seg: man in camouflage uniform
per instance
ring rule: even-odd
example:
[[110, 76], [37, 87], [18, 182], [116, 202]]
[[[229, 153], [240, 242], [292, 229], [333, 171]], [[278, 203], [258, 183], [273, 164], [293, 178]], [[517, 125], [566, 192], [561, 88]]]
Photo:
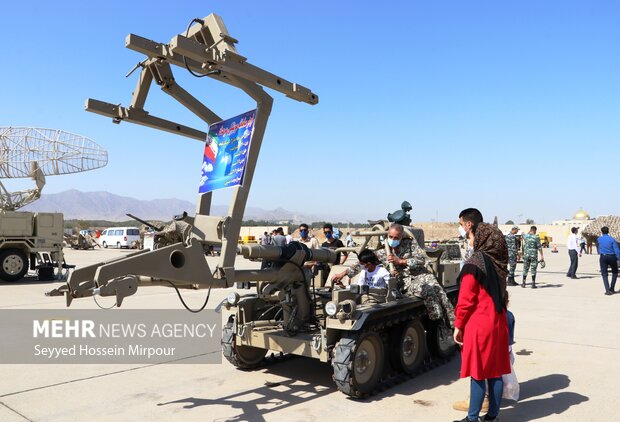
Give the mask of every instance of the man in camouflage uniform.
[[540, 261], [544, 261], [542, 247], [539, 235], [535, 234], [537, 230], [536, 226], [531, 226], [529, 233], [524, 235], [523, 240], [524, 247], [523, 256], [523, 279], [521, 287], [525, 288], [528, 269], [531, 268], [532, 280], [532, 288], [537, 288], [536, 283], [536, 272], [539, 260], [538, 259], [538, 253], [540, 253]]
[[[389, 255], [385, 248], [374, 252], [384, 267], [389, 270], [392, 276], [397, 278], [399, 288], [407, 294], [416, 296], [423, 299], [431, 320], [439, 320], [445, 315], [452, 328], [454, 323], [454, 309], [445, 292], [438, 282], [435, 276], [428, 268], [431, 268], [430, 261], [424, 250], [420, 247], [415, 239], [404, 238], [404, 230], [402, 225], [394, 223], [389, 228], [387, 241], [389, 246]], [[336, 283], [346, 275], [351, 278], [358, 274], [363, 268], [357, 264], [334, 276], [332, 280]], [[390, 263], [395, 267], [392, 271]]]
[[516, 283], [514, 278], [517, 261], [517, 254], [518, 254], [516, 233], [517, 235], [519, 228], [518, 226], [513, 226], [511, 230], [505, 237], [506, 242], [508, 251], [508, 257], [509, 271], [507, 283], [508, 286], [517, 286], [518, 284]]

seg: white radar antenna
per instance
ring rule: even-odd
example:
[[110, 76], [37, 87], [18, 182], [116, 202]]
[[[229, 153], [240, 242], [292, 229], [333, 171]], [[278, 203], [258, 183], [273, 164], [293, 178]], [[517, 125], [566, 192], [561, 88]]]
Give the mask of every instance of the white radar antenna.
[[[38, 199], [45, 184], [45, 176], [77, 173], [104, 167], [108, 161], [108, 152], [89, 138], [60, 130], [28, 127], [0, 127], [0, 205], [0, 210], [16, 210]], [[36, 188], [9, 192], [1, 182], [5, 178], [32, 178], [36, 184]]]

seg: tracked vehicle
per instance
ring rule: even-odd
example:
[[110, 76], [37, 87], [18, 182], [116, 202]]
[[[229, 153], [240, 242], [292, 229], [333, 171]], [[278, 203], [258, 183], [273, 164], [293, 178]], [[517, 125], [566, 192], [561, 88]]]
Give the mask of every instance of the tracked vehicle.
[[[347, 289], [334, 290], [315, 285], [317, 279], [302, 264], [307, 261], [336, 262], [336, 252], [362, 250], [376, 237], [387, 236], [388, 222], [381, 222], [364, 232], [355, 232], [354, 236], [365, 236], [366, 242], [355, 248], [311, 250], [296, 241], [283, 248], [259, 246], [240, 246], [243, 256], [250, 259], [257, 258], [269, 260], [271, 272], [264, 271], [260, 281], [250, 283], [246, 287], [256, 289], [255, 293], [240, 295], [237, 291], [230, 294], [223, 305], [232, 311], [223, 330], [222, 347], [224, 356], [239, 369], [249, 370], [261, 366], [268, 351], [295, 354], [331, 363], [333, 370], [333, 379], [341, 392], [354, 397], [364, 397], [394, 379], [402, 379], [402, 375], [413, 375], [449, 358], [455, 351], [451, 329], [446, 318], [435, 321], [429, 320], [423, 299], [404, 295], [400, 292], [396, 280], [391, 280], [387, 289], [375, 289], [357, 285], [354, 278]], [[439, 269], [439, 279], [448, 296], [454, 303], [458, 294], [457, 279], [459, 262], [442, 262], [440, 250], [430, 259]], [[404, 229], [410, 238], [419, 237], [421, 230]], [[333, 267], [329, 278], [341, 268]]]
[[[429, 321], [422, 299], [402, 295], [394, 282], [386, 289], [364, 289], [360, 287], [331, 291], [314, 284], [314, 276], [303, 266], [307, 261], [335, 264], [337, 252], [329, 249], [309, 249], [303, 244], [294, 242], [284, 247], [252, 245], [238, 245], [240, 226], [273, 99], [262, 88], [268, 87], [298, 101], [313, 105], [318, 103], [318, 96], [308, 89], [250, 64], [236, 49], [237, 40], [230, 36], [220, 17], [213, 14], [203, 19], [194, 19], [184, 34], [177, 35], [168, 43], [157, 42], [132, 34], [127, 37], [125, 46], [148, 56], [135, 67], [142, 70], [129, 107], [88, 99], [86, 110], [112, 118], [114, 123], [130, 122], [166, 131], [205, 142], [205, 164], [209, 155], [215, 163], [220, 154], [247, 154], [245, 166], [231, 182], [243, 181], [231, 186], [232, 198], [227, 216], [210, 215], [213, 190], [199, 194], [195, 216], [181, 215], [177, 220], [185, 223], [179, 242], [130, 254], [118, 259], [78, 269], [71, 274], [66, 285], [53, 291], [49, 295], [65, 295], [68, 307], [75, 299], [96, 295], [115, 296], [118, 307], [141, 286], [172, 286], [176, 288], [236, 288], [223, 303], [231, 311], [223, 330], [222, 345], [224, 356], [237, 367], [245, 370], [260, 367], [268, 351], [304, 356], [331, 363], [334, 369], [334, 379], [339, 389], [350, 396], [361, 397], [371, 393], [396, 374], [413, 374], [451, 355], [454, 350], [450, 328], [445, 321]], [[204, 76], [240, 89], [257, 102], [252, 130], [239, 135], [236, 150], [224, 142], [218, 144], [211, 130], [222, 123], [222, 118], [178, 85], [172, 73], [172, 64], [197, 76]], [[209, 133], [154, 116], [143, 109], [152, 82], [177, 100], [210, 126]], [[454, 301], [458, 290], [455, 279], [458, 263], [442, 263], [435, 257], [436, 271], [450, 299]], [[379, 238], [386, 235], [389, 222], [376, 222], [368, 230], [354, 234], [367, 240], [352, 251], [358, 252], [365, 246], [380, 247]], [[235, 269], [238, 247], [244, 259], [269, 261], [264, 269], [245, 270]], [[222, 249], [216, 267], [212, 269], [205, 256], [214, 248]], [[238, 128], [249, 122], [241, 119], [228, 128]], [[407, 230], [409, 236], [416, 237], [416, 230]]]

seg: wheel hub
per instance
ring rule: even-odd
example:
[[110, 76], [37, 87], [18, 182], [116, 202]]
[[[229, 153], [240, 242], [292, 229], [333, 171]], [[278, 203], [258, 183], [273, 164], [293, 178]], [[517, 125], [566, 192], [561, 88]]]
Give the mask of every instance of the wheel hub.
[[4, 261], [2, 266], [4, 270], [7, 274], [14, 275], [19, 273], [23, 268], [24, 263], [20, 257], [15, 255], [7, 256]]
[[406, 335], [403, 340], [402, 347], [403, 352], [403, 356], [408, 357], [409, 357], [413, 354], [414, 350], [414, 343], [413, 339], [410, 335]]
[[371, 364], [372, 363], [369, 356], [368, 352], [366, 350], [362, 350], [357, 353], [355, 360], [355, 368], [356, 372], [361, 374], [367, 371], [368, 368]]

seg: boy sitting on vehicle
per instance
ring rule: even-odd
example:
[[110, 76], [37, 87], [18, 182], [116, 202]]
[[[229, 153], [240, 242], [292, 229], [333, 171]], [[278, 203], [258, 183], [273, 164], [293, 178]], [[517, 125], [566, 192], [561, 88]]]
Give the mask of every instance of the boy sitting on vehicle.
[[[362, 269], [356, 284], [359, 285], [367, 285], [371, 288], [387, 288], [390, 275], [388, 271], [381, 264], [378, 258], [374, 252], [368, 249], [363, 249], [358, 256], [359, 265]], [[339, 279], [334, 284], [343, 288], [345, 287]]]

